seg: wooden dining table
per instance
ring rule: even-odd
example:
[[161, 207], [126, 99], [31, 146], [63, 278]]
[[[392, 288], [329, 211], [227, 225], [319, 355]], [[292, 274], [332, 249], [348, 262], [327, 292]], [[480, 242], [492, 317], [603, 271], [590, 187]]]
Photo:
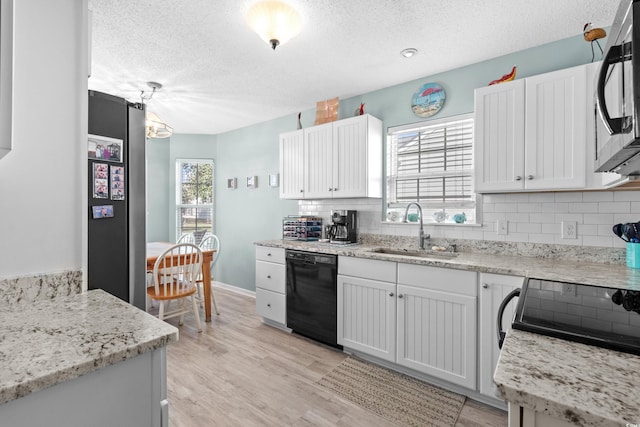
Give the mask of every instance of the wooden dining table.
[[[211, 249], [205, 250], [204, 248], [202, 251], [203, 258], [202, 271], [205, 311], [205, 322], [211, 322], [211, 270], [210, 268], [213, 256], [216, 251]], [[147, 254], [147, 271], [153, 270], [154, 265], [158, 257], [167, 249], [174, 245], [174, 243], [166, 242], [148, 242], [146, 246]]]

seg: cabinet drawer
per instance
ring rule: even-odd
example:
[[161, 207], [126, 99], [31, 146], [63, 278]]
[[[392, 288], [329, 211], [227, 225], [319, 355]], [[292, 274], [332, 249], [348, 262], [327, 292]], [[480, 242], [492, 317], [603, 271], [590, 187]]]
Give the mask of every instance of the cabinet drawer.
[[286, 299], [284, 294], [278, 293], [263, 289], [257, 287], [256, 292], [256, 311], [258, 315], [284, 325], [286, 321]]
[[394, 262], [374, 260], [361, 258], [340, 256], [338, 262], [338, 274], [380, 281], [395, 283], [396, 279], [397, 264]]
[[285, 250], [281, 248], [277, 248], [261, 246], [256, 246], [256, 260], [259, 260], [271, 262], [285, 264]]
[[477, 296], [477, 273], [469, 271], [401, 263], [398, 266], [398, 284], [415, 286], [427, 289], [460, 294], [471, 296]]
[[270, 262], [256, 261], [256, 288], [261, 288], [285, 294], [286, 274], [286, 268], [284, 264], [278, 264]]

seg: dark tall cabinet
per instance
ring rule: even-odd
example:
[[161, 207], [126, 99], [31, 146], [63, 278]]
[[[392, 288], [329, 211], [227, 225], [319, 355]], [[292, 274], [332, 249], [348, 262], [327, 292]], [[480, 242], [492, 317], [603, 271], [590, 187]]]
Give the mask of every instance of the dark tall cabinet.
[[[146, 244], [145, 137], [145, 116], [144, 105], [131, 103], [122, 98], [95, 91], [89, 91], [89, 118], [88, 129], [90, 141], [92, 136], [115, 139], [119, 141], [111, 149], [112, 157], [105, 156], [101, 158], [93, 153], [89, 143], [88, 176], [89, 181], [88, 190], [88, 289], [102, 289], [140, 308], [145, 309], [146, 265]], [[96, 197], [97, 170], [105, 166], [108, 171], [107, 177], [108, 187], [106, 198]], [[95, 215], [94, 210], [108, 213], [111, 205], [113, 216], [99, 214]], [[123, 200], [113, 186], [123, 186]], [[114, 166], [118, 172], [114, 175]]]

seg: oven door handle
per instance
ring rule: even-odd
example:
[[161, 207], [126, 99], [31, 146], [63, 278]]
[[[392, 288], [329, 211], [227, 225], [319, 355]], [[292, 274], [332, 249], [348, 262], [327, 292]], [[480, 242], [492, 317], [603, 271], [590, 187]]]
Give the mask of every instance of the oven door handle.
[[607, 52], [602, 62], [597, 82], [596, 95], [596, 105], [603, 122], [607, 130], [610, 135], [621, 134], [629, 117], [611, 118], [606, 104], [605, 95], [605, 82], [610, 65], [622, 62], [631, 59], [629, 55], [624, 55], [627, 45], [613, 45]]
[[506, 308], [509, 302], [514, 298], [520, 296], [521, 289], [517, 288], [510, 292], [501, 303], [498, 309], [497, 318], [497, 326], [496, 330], [497, 332], [498, 346], [501, 350], [506, 335], [506, 332], [502, 330], [502, 319]]

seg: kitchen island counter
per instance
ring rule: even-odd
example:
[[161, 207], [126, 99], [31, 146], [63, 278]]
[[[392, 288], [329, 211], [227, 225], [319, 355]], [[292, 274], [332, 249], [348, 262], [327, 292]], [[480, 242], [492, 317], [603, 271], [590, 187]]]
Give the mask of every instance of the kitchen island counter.
[[0, 372], [0, 405], [33, 393], [163, 347], [178, 338], [178, 329], [101, 290], [92, 290], [85, 293], [38, 301], [28, 304], [3, 304], [0, 308], [0, 357], [3, 366]]
[[[508, 333], [501, 352], [494, 379], [504, 399], [512, 405], [519, 406], [551, 418], [564, 421], [568, 424], [586, 427], [640, 425], [640, 390], [636, 384], [640, 365], [640, 357], [634, 355], [518, 330], [511, 329]], [[548, 421], [538, 421], [535, 425], [548, 425]]]

